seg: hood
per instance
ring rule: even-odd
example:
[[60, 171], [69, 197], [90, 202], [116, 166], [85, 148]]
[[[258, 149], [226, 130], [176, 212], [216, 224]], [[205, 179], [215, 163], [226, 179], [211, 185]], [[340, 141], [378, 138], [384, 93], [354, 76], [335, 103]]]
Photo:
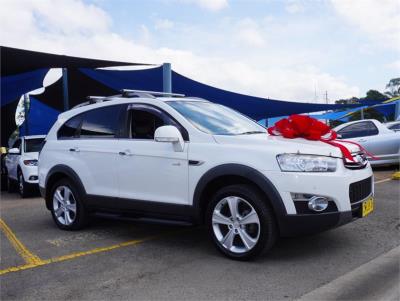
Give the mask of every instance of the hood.
[[[224, 144], [240, 145], [246, 148], [264, 148], [274, 152], [277, 154], [282, 153], [296, 153], [318, 155], [337, 157], [342, 158], [342, 154], [339, 148], [320, 141], [313, 141], [300, 138], [290, 139], [279, 136], [273, 136], [266, 134], [255, 134], [251, 135], [243, 135], [229, 136], [215, 135], [214, 138], [217, 143]], [[344, 145], [349, 149], [351, 153], [358, 152], [359, 148], [353, 144], [335, 141]]]

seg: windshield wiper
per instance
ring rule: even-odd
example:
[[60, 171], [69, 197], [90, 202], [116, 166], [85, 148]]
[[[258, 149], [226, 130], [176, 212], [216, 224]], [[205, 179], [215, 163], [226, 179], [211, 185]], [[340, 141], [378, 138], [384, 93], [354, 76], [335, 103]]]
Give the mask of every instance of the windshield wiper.
[[256, 134], [261, 133], [265, 133], [267, 132], [259, 131], [246, 131], [248, 132], [244, 132], [237, 135], [245, 135]]

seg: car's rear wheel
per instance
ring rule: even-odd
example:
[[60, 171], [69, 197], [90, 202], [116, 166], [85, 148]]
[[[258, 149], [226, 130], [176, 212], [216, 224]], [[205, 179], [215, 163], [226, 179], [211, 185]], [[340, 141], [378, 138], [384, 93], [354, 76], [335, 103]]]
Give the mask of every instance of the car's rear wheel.
[[277, 233], [277, 229], [274, 215], [264, 196], [256, 189], [249, 185], [230, 185], [217, 191], [208, 207], [207, 214], [207, 221], [211, 237], [217, 249], [230, 258], [240, 260], [248, 260], [254, 258], [270, 249], [276, 241]]
[[54, 220], [58, 227], [64, 230], [77, 230], [82, 228], [87, 225], [88, 221], [88, 216], [87, 211], [84, 206], [82, 202], [81, 196], [78, 191], [73, 182], [68, 179], [62, 179], [55, 184], [52, 188], [51, 193], [51, 212]]

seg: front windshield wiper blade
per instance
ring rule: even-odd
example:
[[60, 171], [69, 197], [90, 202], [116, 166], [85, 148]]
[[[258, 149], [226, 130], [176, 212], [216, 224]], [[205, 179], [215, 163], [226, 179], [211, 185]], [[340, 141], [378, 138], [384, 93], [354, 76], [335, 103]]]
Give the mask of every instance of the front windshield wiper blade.
[[252, 134], [267, 133], [263, 131], [248, 131], [246, 132], [241, 133], [238, 135], [248, 135]]

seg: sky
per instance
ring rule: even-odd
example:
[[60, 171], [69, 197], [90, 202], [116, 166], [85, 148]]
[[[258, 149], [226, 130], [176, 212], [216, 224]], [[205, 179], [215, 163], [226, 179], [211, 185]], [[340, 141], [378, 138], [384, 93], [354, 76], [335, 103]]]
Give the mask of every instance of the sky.
[[232, 91], [261, 97], [285, 100], [311, 102], [325, 102], [326, 92], [330, 103], [339, 98], [362, 97], [370, 89], [384, 91], [386, 83], [392, 78], [400, 76], [400, 1], [392, 0], [159, 0], [1, 0], [0, 21], [0, 45], [67, 55], [133, 62], [161, 64], [169, 61], [175, 71], [198, 81]]

